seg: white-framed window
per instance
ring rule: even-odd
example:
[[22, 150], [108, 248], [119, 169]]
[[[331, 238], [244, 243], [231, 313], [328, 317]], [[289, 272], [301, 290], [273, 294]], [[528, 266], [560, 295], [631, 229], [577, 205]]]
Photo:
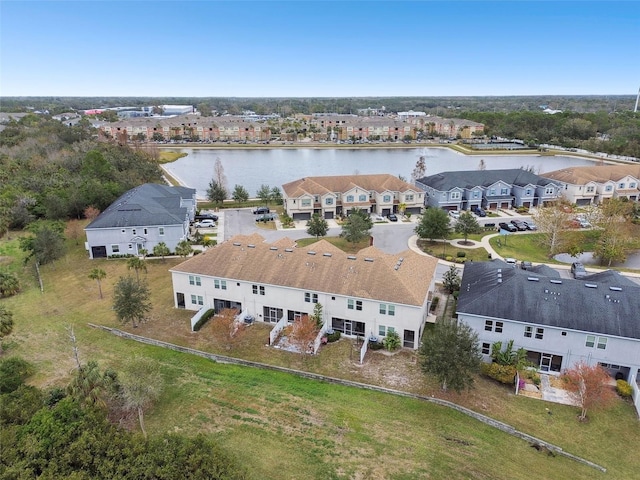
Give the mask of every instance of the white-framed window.
[[383, 198], [383, 202], [387, 203], [391, 201], [391, 196], [389, 195], [384, 195]]
[[491, 196], [495, 196], [496, 192], [496, 190], [497, 189], [494, 188], [490, 189], [489, 193]]
[[191, 295], [191, 303], [195, 305], [202, 305], [204, 304], [203, 300], [203, 296], [197, 295]]
[[309, 198], [303, 198], [301, 201], [301, 206], [303, 207], [307, 207], [311, 206], [311, 199]]
[[318, 294], [316, 293], [305, 292], [305, 302], [310, 303], [318, 303]]
[[314, 202], [317, 203], [320, 201], [319, 198], [319, 196], [315, 196], [314, 198]]
[[606, 185], [605, 190], [607, 192], [611, 192], [613, 188], [611, 185]]
[[135, 235], [136, 235], [136, 229], [132, 229], [132, 234]]
[[359, 197], [359, 202], [365, 202], [367, 199], [367, 195], [365, 194], [360, 194]]
[[493, 331], [493, 321], [491, 320], [486, 320], [484, 330], [487, 331]]
[[473, 198], [477, 199], [478, 197], [479, 199], [480, 193], [479, 191], [478, 191], [474, 191], [473, 194]]
[[631, 189], [636, 188], [636, 183], [634, 182], [630, 182], [629, 184], [629, 188]]
[[161, 235], [162, 237], [165, 233], [165, 231], [164, 227], [159, 227], [158, 229], [160, 237]]
[[194, 285], [201, 286], [201, 277], [192, 275], [189, 275], [189, 283], [190, 285]]
[[620, 189], [624, 189], [625, 187], [625, 183], [619, 183], [618, 188]]
[[536, 328], [535, 338], [541, 340], [543, 339], [544, 331], [544, 329], [542, 328]]
[[388, 305], [388, 315], [391, 316], [395, 316], [395, 306], [393, 305]]
[[591, 348], [593, 348], [595, 344], [596, 336], [594, 335], [587, 335], [586, 338], [585, 346]]
[[532, 195], [532, 190], [530, 189], [526, 189], [525, 191], [525, 195], [528, 196]]
[[525, 326], [524, 335], [524, 337], [529, 338], [531, 338], [533, 334], [533, 327], [531, 326]]
[[490, 353], [490, 343], [482, 343], [482, 354], [487, 355], [491, 354]]
[[545, 195], [553, 195], [554, 193], [554, 188], [552, 187], [547, 187], [545, 190]]
[[605, 337], [599, 337], [598, 339], [597, 348], [600, 349], [606, 349], [607, 343], [607, 338]]
[[486, 320], [485, 323], [485, 331], [494, 331], [498, 333], [502, 333], [503, 329], [503, 322], [488, 320]]
[[226, 290], [227, 288], [226, 280], [224, 280], [214, 279], [214, 287], [215, 289], [219, 289]]
[[354, 196], [352, 195], [347, 195], [346, 200], [346, 202], [354, 202]]
[[331, 197], [327, 197], [325, 200], [325, 204], [328, 205], [333, 205], [334, 201], [335, 200]]
[[111, 245], [112, 253], [119, 253], [120, 249], [119, 251], [119, 245]]
[[149, 229], [145, 228], [143, 229], [144, 235], [148, 235], [148, 230]]
[[454, 200], [455, 199], [460, 199], [460, 192], [451, 192], [450, 195], [450, 199]]
[[131, 250], [133, 249], [133, 244], [128, 244], [128, 249]]
[[126, 232], [125, 228], [124, 230], [123, 228], [121, 231], [122, 234], [125, 234]]
[[501, 195], [507, 195], [509, 193], [508, 188], [501, 188]]
[[253, 294], [257, 295], [259, 294], [264, 296], [265, 294], [265, 288], [264, 286], [252, 285], [252, 290]]
[[351, 299], [347, 299], [347, 307], [348, 309], [362, 311], [362, 301], [358, 300]]
[[380, 325], [378, 335], [381, 336], [385, 336], [394, 332], [395, 332], [395, 328], [390, 326]]
[[395, 316], [395, 305], [385, 304], [380, 304], [379, 307], [379, 313], [383, 315]]
[[593, 186], [587, 186], [586, 191], [588, 193], [593, 193], [595, 189], [595, 187]]
[[408, 202], [413, 202], [414, 200], [414, 195], [412, 194], [406, 194], [405, 197], [405, 201]]

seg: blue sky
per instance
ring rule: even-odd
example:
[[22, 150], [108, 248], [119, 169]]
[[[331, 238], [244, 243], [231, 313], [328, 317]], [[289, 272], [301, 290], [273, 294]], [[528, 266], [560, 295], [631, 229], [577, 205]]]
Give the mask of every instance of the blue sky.
[[0, 96], [187, 96], [294, 97], [541, 95], [635, 94], [640, 84], [640, 2], [590, 1], [506, 1], [496, 2], [474, 1], [354, 1], [178, 1], [58, 1], [0, 0]]

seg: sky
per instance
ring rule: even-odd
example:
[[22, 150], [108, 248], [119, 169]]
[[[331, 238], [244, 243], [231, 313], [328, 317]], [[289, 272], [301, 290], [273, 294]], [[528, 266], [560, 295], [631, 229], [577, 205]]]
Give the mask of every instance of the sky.
[[114, 1], [56, 1], [0, 0], [0, 96], [288, 97], [455, 96], [552, 95], [635, 95], [640, 85], [640, 1], [428, 1], [246, 1], [164, 0]]

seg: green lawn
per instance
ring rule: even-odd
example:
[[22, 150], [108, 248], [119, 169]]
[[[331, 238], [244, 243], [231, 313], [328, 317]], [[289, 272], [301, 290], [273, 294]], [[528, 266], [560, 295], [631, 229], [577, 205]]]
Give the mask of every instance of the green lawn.
[[[221, 364], [164, 349], [142, 345], [87, 326], [89, 322], [117, 327], [111, 304], [112, 289], [119, 276], [129, 274], [125, 260], [89, 260], [82, 244], [68, 242], [69, 254], [54, 264], [42, 267], [45, 291], [41, 294], [31, 267], [23, 267], [20, 259], [1, 264], [19, 273], [24, 288], [21, 294], [1, 301], [14, 313], [15, 331], [4, 340], [6, 356], [19, 355], [34, 363], [38, 373], [29, 381], [46, 388], [67, 382], [75, 364], [66, 327], [74, 327], [81, 361], [95, 360], [117, 370], [122, 361], [138, 353], [158, 359], [167, 385], [159, 402], [145, 416], [149, 432], [209, 433], [232, 449], [248, 467], [253, 478], [340, 479], [438, 479], [461, 478], [508, 479], [551, 478], [634, 478], [639, 464], [633, 453], [640, 449], [637, 418], [631, 404], [619, 401], [611, 411], [593, 413], [587, 423], [576, 422], [577, 409], [518, 396], [486, 379], [478, 377], [475, 389], [462, 395], [441, 392], [433, 381], [420, 373], [413, 352], [404, 351], [389, 357], [382, 352], [370, 353], [362, 366], [355, 360], [353, 343], [345, 339], [323, 348], [318, 356], [306, 358], [265, 347], [268, 325], [252, 325], [243, 341], [230, 351], [212, 336], [207, 326], [196, 334], [189, 332], [188, 323], [192, 313], [174, 309], [169, 269], [182, 259], [149, 260], [146, 278], [151, 288], [153, 308], [148, 323], [130, 331], [187, 346], [368, 383], [384, 385], [421, 394], [442, 396], [540, 437], [610, 469], [606, 475], [561, 457], [549, 456], [516, 439], [442, 407], [390, 395], [307, 380], [285, 374]], [[99, 299], [96, 282], [86, 278], [92, 268], [98, 267], [108, 272], [103, 284], [104, 299]], [[0, 252], [19, 255], [14, 234], [11, 241], [0, 239]]]

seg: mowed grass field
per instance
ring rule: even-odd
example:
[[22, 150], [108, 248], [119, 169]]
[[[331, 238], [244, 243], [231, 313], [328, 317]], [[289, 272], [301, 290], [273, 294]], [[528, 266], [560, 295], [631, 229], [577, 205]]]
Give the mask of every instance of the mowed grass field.
[[[45, 291], [41, 294], [31, 266], [23, 268], [15, 234], [0, 240], [0, 268], [19, 273], [24, 289], [19, 295], [1, 301], [14, 312], [15, 326], [13, 334], [5, 339], [6, 356], [19, 355], [36, 364], [37, 372], [30, 382], [42, 387], [66, 384], [74, 366], [68, 328], [75, 329], [81, 361], [96, 360], [104, 367], [118, 368], [124, 359], [139, 353], [159, 361], [166, 383], [162, 397], [145, 416], [149, 432], [208, 433], [237, 455], [256, 479], [517, 479], [636, 478], [640, 462], [634, 453], [640, 448], [639, 422], [631, 405], [620, 400], [610, 411], [593, 413], [587, 423], [576, 422], [577, 409], [513, 395], [511, 391], [478, 376], [475, 389], [465, 394], [442, 393], [434, 381], [421, 374], [414, 353], [406, 351], [393, 355], [370, 351], [363, 366], [357, 362], [358, 346], [345, 339], [323, 348], [318, 356], [307, 358], [266, 347], [268, 325], [254, 324], [231, 350], [215, 336], [209, 324], [198, 333], [189, 332], [190, 312], [174, 309], [169, 269], [182, 259], [147, 260], [148, 272], [141, 274], [151, 286], [153, 309], [148, 321], [137, 329], [122, 327], [132, 332], [199, 349], [429, 395], [444, 397], [507, 423], [608, 468], [607, 475], [567, 459], [536, 450], [526, 443], [449, 409], [411, 399], [303, 379], [296, 376], [244, 367], [222, 365], [197, 357], [129, 341], [90, 327], [88, 323], [118, 326], [111, 307], [113, 286], [120, 275], [136, 275], [126, 269], [126, 259], [89, 261], [81, 243], [68, 242], [68, 253], [63, 259], [42, 268]], [[104, 299], [99, 299], [97, 283], [86, 276], [96, 266], [108, 272], [103, 284]]]

